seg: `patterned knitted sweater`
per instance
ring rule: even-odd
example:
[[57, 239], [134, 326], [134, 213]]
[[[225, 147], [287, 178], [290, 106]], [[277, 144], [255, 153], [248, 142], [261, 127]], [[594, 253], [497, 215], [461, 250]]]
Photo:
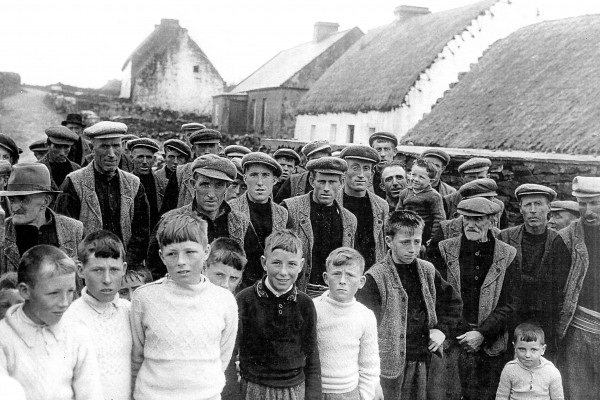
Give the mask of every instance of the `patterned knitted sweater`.
[[[16, 379], [24, 388], [27, 400], [102, 400], [102, 393], [95, 351], [82, 331], [76, 326], [72, 326], [65, 320], [51, 326], [35, 324], [23, 311], [23, 303], [12, 306], [8, 311], [5, 318], [0, 321], [0, 374], [8, 375]], [[0, 387], [0, 399], [4, 395]]]
[[379, 382], [380, 368], [376, 318], [372, 311], [355, 300], [349, 303], [341, 303], [329, 297], [329, 290], [313, 300], [317, 313], [317, 331], [321, 368], [322, 389], [323, 393], [347, 393], [358, 387], [361, 399], [372, 399], [375, 395], [375, 390]]
[[132, 394], [131, 379], [131, 354], [132, 346], [131, 331], [129, 319], [130, 302], [124, 299], [120, 299], [117, 293], [112, 302], [102, 303], [95, 299], [87, 293], [87, 288], [83, 288], [81, 297], [73, 302], [63, 317], [67, 321], [82, 327], [87, 331], [96, 351], [102, 386], [105, 400], [129, 400]]
[[135, 383], [134, 398], [147, 400], [160, 399], [168, 400], [209, 399], [219, 395], [224, 387], [225, 379], [224, 372], [231, 358], [235, 342], [238, 322], [237, 304], [232, 294], [227, 290], [212, 284], [204, 276], [198, 285], [185, 285], [177, 283], [167, 277], [143, 286], [136, 290], [133, 295], [130, 317], [133, 339], [132, 364], [132, 378]]

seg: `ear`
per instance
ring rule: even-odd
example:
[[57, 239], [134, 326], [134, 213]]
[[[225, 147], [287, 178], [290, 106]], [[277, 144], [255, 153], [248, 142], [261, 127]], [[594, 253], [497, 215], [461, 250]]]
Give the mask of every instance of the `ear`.
[[380, 189], [384, 190], [385, 192], [385, 186], [383, 181], [381, 181], [379, 185]]
[[362, 289], [364, 286], [366, 282], [366, 276], [364, 275], [363, 274], [360, 278], [359, 282], [358, 289]]
[[163, 254], [162, 250], [159, 249], [159, 256], [160, 258], [163, 263], [163, 264], [167, 265], [166, 264]]
[[19, 293], [24, 300], [27, 301], [31, 299], [31, 287], [27, 284], [23, 282], [19, 283], [17, 288], [18, 288]]
[[326, 285], [327, 286], [329, 286], [328, 279], [328, 275], [326, 271], [324, 272], [323, 273], [323, 278]]
[[309, 180], [308, 178], [309, 183], [313, 189], [315, 187], [314, 182], [314, 178], [313, 174], [310, 174], [309, 172]]
[[267, 269], [267, 265], [266, 261], [267, 261], [265, 256], [263, 256], [265, 255], [261, 256], [260, 261], [261, 259], [261, 264], [263, 268], [263, 269], [266, 273]]
[[85, 279], [84, 274], [84, 265], [80, 261], [76, 261], [77, 271], [77, 276], [82, 279]]
[[392, 245], [392, 237], [385, 235], [384, 239], [387, 246], [387, 247], [391, 249]]
[[210, 252], [211, 247], [210, 244], [207, 244], [205, 250], [205, 254], [207, 258]]
[[123, 270], [123, 274], [124, 276], [127, 271], [128, 266], [126, 262], [123, 262], [122, 268]]
[[305, 259], [303, 257], [300, 261], [300, 270], [301, 272], [304, 268], [305, 263]]
[[542, 344], [541, 352], [540, 352], [542, 356], [544, 355], [546, 350], [547, 346], [545, 343], [543, 346]]

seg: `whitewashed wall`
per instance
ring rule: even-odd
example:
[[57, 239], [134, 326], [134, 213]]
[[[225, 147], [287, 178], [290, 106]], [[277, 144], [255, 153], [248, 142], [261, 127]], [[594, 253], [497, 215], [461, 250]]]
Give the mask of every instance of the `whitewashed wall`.
[[131, 65], [132, 65], [131, 61], [129, 61], [126, 66], [124, 70], [122, 72], [121, 82], [120, 95], [119, 97], [128, 99], [131, 95]]

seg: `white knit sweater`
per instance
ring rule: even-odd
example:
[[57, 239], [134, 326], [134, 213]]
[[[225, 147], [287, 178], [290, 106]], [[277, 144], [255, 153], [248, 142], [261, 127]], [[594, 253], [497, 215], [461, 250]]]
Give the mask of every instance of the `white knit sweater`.
[[178, 284], [167, 277], [143, 286], [134, 292], [130, 317], [133, 337], [132, 366], [132, 378], [135, 382], [134, 398], [139, 400], [168, 399], [186, 400], [211, 399], [219, 395], [224, 386], [225, 380], [224, 372], [230, 360], [235, 342], [238, 322], [237, 304], [232, 294], [227, 290], [212, 284], [203, 276], [200, 284], [191, 286]]
[[87, 293], [87, 288], [83, 288], [81, 297], [72, 303], [63, 317], [66, 320], [83, 327], [88, 333], [96, 352], [97, 356], [104, 398], [106, 400], [130, 400], [132, 395], [131, 378], [131, 357], [132, 343], [129, 313], [131, 305], [129, 301], [119, 298], [118, 293], [112, 302], [102, 303], [95, 299]]
[[347, 393], [358, 387], [361, 399], [370, 400], [374, 397], [376, 388], [379, 382], [380, 368], [376, 319], [372, 311], [355, 300], [349, 303], [343, 303], [336, 301], [329, 297], [329, 290], [319, 297], [315, 298], [314, 302], [317, 313], [317, 329], [319, 353], [321, 363], [322, 381], [322, 393]]
[[[68, 322], [63, 320], [52, 326], [43, 326], [35, 324], [22, 310], [23, 304], [13, 305], [8, 311], [5, 318], [0, 321], [0, 374], [6, 374], [16, 379], [24, 388], [27, 400], [102, 400], [102, 392], [95, 352], [84, 332], [76, 326], [70, 326]], [[0, 399], [3, 393], [0, 387]]]

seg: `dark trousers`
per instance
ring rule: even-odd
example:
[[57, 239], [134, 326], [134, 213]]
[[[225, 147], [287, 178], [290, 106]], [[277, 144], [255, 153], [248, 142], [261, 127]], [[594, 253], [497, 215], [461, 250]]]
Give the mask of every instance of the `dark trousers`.
[[426, 400], [427, 376], [428, 363], [424, 361], [407, 361], [403, 372], [405, 373], [394, 379], [381, 378], [380, 381], [384, 398], [386, 400]]
[[507, 360], [507, 352], [495, 357], [491, 357], [481, 350], [475, 353], [468, 353], [463, 349], [461, 349], [458, 362], [458, 366], [462, 390], [463, 399], [468, 400], [494, 400], [503, 368]]

